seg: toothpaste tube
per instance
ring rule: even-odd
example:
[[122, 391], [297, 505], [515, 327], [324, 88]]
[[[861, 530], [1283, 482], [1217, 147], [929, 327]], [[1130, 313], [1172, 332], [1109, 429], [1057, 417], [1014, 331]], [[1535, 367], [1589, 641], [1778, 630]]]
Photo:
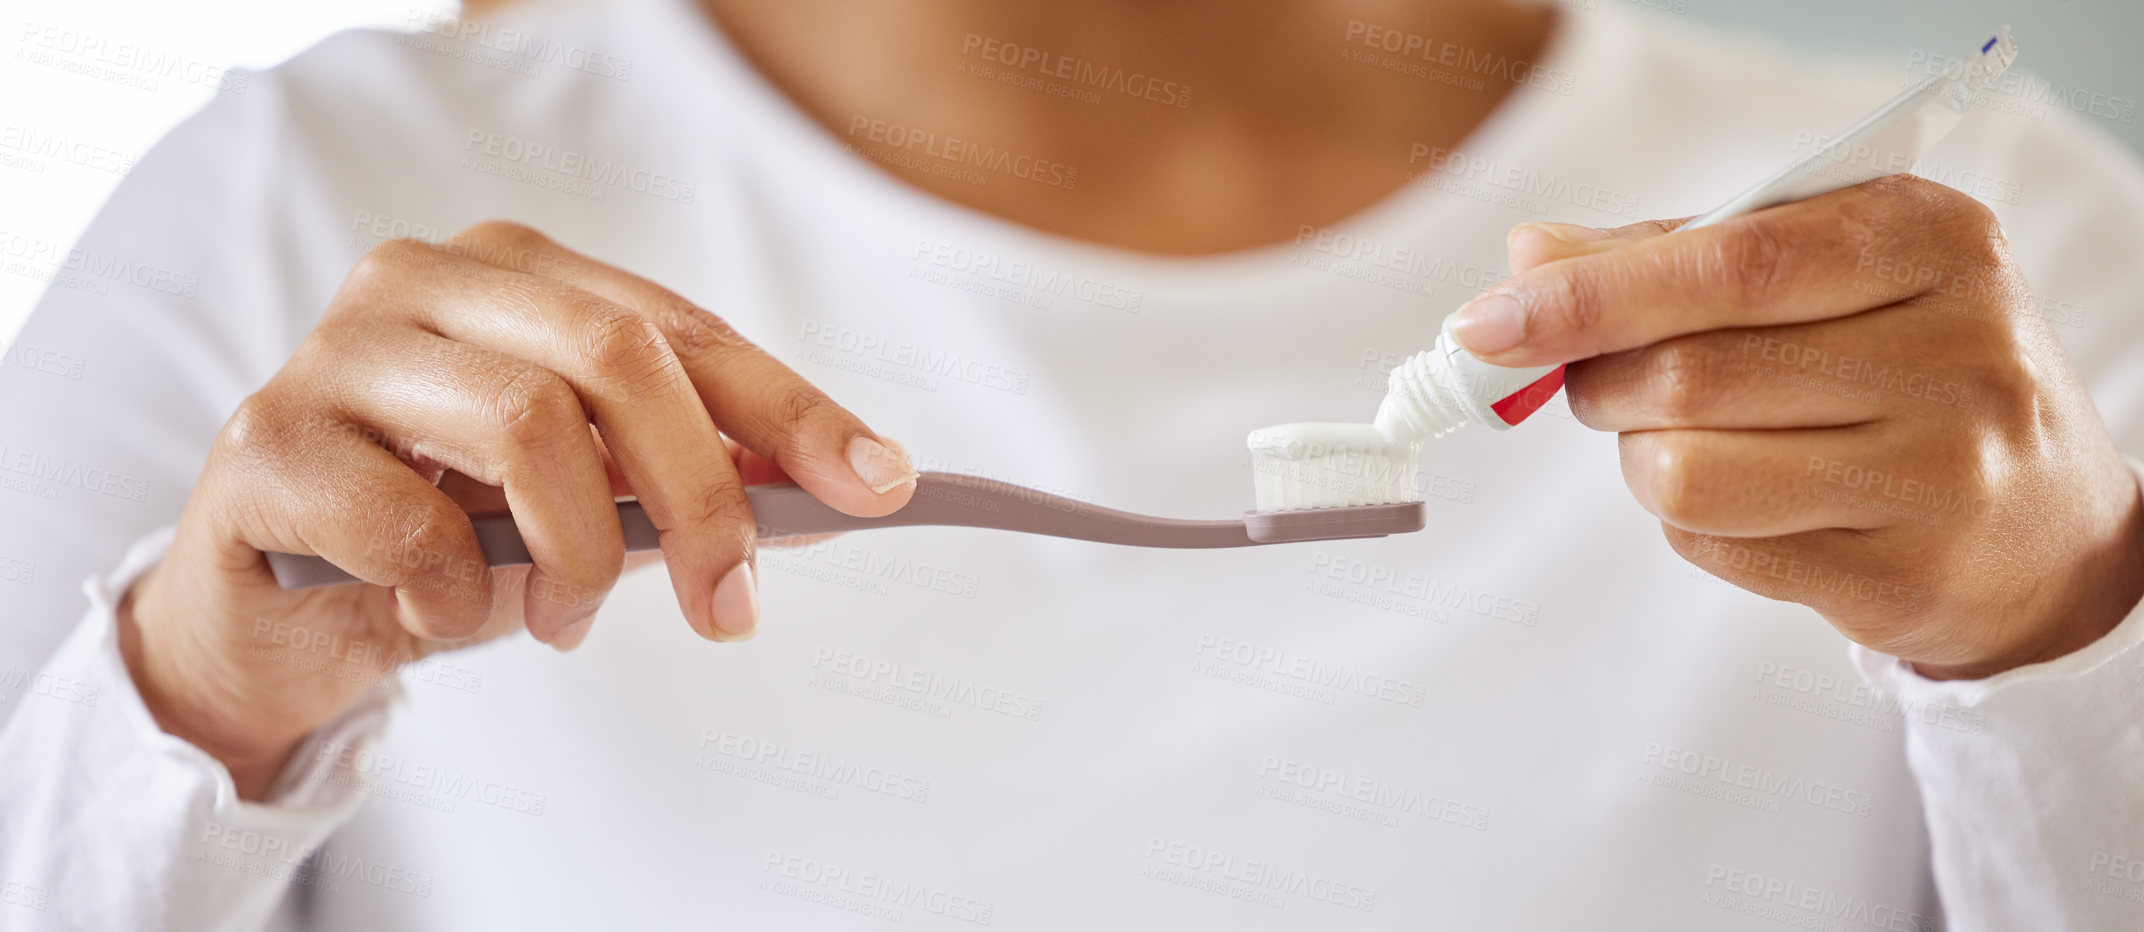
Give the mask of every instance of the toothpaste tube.
[[[1980, 95], [1990, 90], [2018, 56], [2008, 25], [1971, 55], [1884, 105], [1816, 151], [1680, 228], [1684, 231], [1713, 225], [1765, 208], [1822, 195], [1893, 174], [1915, 163], [1961, 123]], [[1483, 423], [1501, 431], [1519, 423], [1551, 399], [1564, 383], [1564, 366], [1514, 368], [1489, 365], [1468, 354], [1450, 335], [1454, 315], [1447, 317], [1433, 348], [1412, 356], [1390, 371], [1387, 393], [1374, 423], [1389, 438], [1414, 441], [1441, 436], [1468, 423]]]

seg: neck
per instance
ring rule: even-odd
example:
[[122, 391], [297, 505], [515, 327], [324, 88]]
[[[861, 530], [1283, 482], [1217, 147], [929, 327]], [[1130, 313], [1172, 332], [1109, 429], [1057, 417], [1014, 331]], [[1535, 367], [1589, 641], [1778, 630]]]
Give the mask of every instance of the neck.
[[[1315, 4], [1247, 4], [1240, 0], [1103, 0], [1063, 4], [1008, 4], [995, 0], [891, 4], [853, 0], [701, 0], [710, 14], [759, 70], [832, 134], [900, 179], [950, 201], [1060, 235], [1164, 254], [1220, 252], [1292, 239], [1302, 225], [1327, 226], [1363, 209], [1405, 183], [1414, 146], [1454, 147], [1513, 89], [1510, 68], [1469, 69], [1438, 64], [1439, 49], [1469, 60], [1533, 61], [1545, 43], [1553, 12], [1490, 0], [1432, 3], [1363, 0]], [[1000, 170], [960, 161], [961, 152], [1006, 152], [1017, 164]]]

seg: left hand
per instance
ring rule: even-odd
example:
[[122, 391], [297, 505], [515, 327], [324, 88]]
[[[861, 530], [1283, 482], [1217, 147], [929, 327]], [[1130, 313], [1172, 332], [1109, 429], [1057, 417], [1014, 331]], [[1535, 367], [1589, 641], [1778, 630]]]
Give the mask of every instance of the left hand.
[[1466, 307], [1455, 338], [1486, 362], [1514, 367], [1566, 363], [1571, 410], [1583, 425], [1617, 433], [1627, 486], [1685, 559], [1746, 590], [1811, 606], [1851, 640], [1904, 659], [1930, 678], [1980, 677], [2069, 654], [2108, 633], [2144, 596], [2144, 507], [2132, 474], [2042, 319], [1991, 212], [1951, 188], [1902, 174], [1687, 233], [1670, 233], [1681, 221], [1655, 221], [1607, 231], [1557, 224], [1529, 224], [1513, 230], [1509, 255], [1515, 275]]

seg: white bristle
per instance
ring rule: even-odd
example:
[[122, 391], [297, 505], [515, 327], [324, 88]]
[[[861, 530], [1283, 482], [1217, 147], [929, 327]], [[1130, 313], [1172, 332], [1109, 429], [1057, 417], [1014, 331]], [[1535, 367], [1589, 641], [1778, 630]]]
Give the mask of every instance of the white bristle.
[[1285, 511], [1418, 501], [1413, 482], [1420, 442], [1392, 441], [1371, 424], [1295, 423], [1259, 429], [1248, 436], [1257, 512]]

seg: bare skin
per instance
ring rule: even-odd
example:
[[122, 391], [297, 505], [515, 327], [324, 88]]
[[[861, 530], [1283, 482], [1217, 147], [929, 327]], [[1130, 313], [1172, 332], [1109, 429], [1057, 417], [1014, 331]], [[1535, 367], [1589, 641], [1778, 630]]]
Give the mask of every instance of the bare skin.
[[[247, 799], [266, 792], [301, 739], [346, 709], [395, 665], [521, 629], [563, 650], [578, 645], [626, 562], [613, 496], [636, 493], [656, 527], [681, 611], [696, 632], [714, 641], [750, 638], [758, 624], [753, 524], [744, 485], [784, 474], [838, 510], [881, 516], [907, 503], [915, 475], [904, 452], [712, 315], [652, 283], [568, 251], [526, 227], [495, 222], [467, 230], [444, 247], [395, 240], [366, 255], [287, 366], [241, 406], [217, 438], [166, 559], [134, 587], [122, 608], [121, 646], [147, 705], [163, 727], [223, 760]], [[487, 570], [466, 513], [503, 506], [513, 510], [535, 565], [494, 574]], [[372, 585], [284, 592], [269, 574], [262, 551], [320, 554]], [[382, 661], [323, 676], [302, 663], [313, 640], [365, 647]]]
[[[172, 552], [122, 604], [122, 649], [157, 721], [226, 762], [247, 798], [261, 798], [301, 738], [345, 709], [394, 664], [523, 628], [561, 649], [576, 645], [623, 565], [609, 495], [637, 492], [665, 531], [663, 553], [687, 622], [713, 640], [747, 636], [758, 620], [743, 483], [784, 473], [844, 512], [884, 515], [905, 503], [912, 487], [905, 454], [719, 322], [651, 283], [564, 251], [533, 230], [491, 223], [443, 248], [391, 242], [361, 263], [298, 354], [225, 428], [188, 505]], [[1749, 590], [1809, 604], [1849, 637], [1915, 662], [1931, 676], [1981, 676], [2071, 652], [2111, 629], [2144, 590], [2137, 486], [2037, 317], [1991, 219], [1960, 195], [1889, 181], [1687, 235], [1653, 223], [1611, 232], [1524, 226], [1511, 241], [1517, 321], [1463, 332], [1490, 362], [1570, 362], [1573, 410], [1589, 425], [1623, 434], [1625, 477], [1681, 554]], [[888, 169], [943, 199], [1061, 235], [1162, 254], [1203, 254], [1270, 244], [1353, 215], [1402, 186], [1413, 146], [1455, 147], [1511, 92], [1508, 83], [1478, 91], [1394, 74], [1341, 57], [1350, 31], [1366, 24], [1523, 61], [1540, 56], [1554, 17], [1542, 8], [1487, 2], [1273, 5], [1203, 2], [1024, 5], [948, 0], [933, 5], [705, 0], [709, 13], [770, 79], [835, 136], [881, 164], [894, 148], [872, 122], [955, 136], [1079, 170], [1077, 186], [984, 184]], [[1774, 378], [1734, 377], [1732, 363], [1752, 335], [1956, 375], [1980, 403], [1925, 410], [1926, 398], [1886, 398], [1865, 411]], [[1027, 91], [958, 71], [983, 40], [1134, 70], [1190, 89], [1187, 108], [1111, 93], [1090, 104]], [[1830, 463], [1875, 470], [1990, 504], [1938, 522], [1899, 522], [1826, 495]], [[275, 625], [380, 645], [387, 662], [358, 681], [308, 674], [279, 661]], [[464, 511], [511, 506], [538, 554], [533, 571], [484, 573]], [[285, 594], [268, 578], [261, 550], [323, 554], [376, 586]], [[1961, 289], [1914, 293], [1865, 274], [1842, 244], [1940, 268]]]
[[[780, 3], [701, 0], [730, 38], [787, 95], [839, 140], [880, 158], [896, 147], [855, 124], [859, 117], [1043, 160], [1079, 171], [1074, 187], [1001, 181], [981, 186], [896, 166], [897, 177], [943, 198], [1053, 233], [1159, 254], [1215, 253], [1287, 241], [1304, 225], [1337, 223], [1388, 196], [1407, 181], [1411, 145], [1453, 148], [1506, 99], [1515, 85], [1488, 76], [1481, 91], [1387, 71], [1342, 56], [1366, 48], [1365, 37], [1419, 38], [1499, 61], [1537, 62], [1552, 34], [1555, 13], [1549, 7], [1491, 2], [1230, 3], [1225, 0], [1155, 3], [1124, 0], [1071, 4], [1008, 4], [974, 0], [898, 5], [826, 0]], [[959, 69], [1001, 65], [1007, 48], [1050, 57], [1044, 69], [1066, 59], [1133, 73], [1187, 89], [1183, 107], [1166, 88], [1147, 97], [1110, 91], [1091, 104], [1021, 89]]]

